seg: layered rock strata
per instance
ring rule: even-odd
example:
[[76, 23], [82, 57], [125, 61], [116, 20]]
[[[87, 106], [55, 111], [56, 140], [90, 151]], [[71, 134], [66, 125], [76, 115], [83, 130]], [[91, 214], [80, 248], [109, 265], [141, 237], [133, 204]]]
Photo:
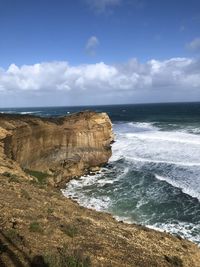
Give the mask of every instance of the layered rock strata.
[[23, 169], [27, 169], [40, 171], [48, 173], [50, 177], [48, 182], [57, 185], [73, 177], [82, 175], [89, 170], [94, 170], [103, 165], [107, 162], [111, 155], [111, 144], [113, 140], [112, 125], [110, 120], [107, 114], [85, 111], [68, 116], [54, 119], [41, 118], [32, 116], [10, 115], [0, 115], [0, 149], [1, 157], [9, 159], [18, 164]]

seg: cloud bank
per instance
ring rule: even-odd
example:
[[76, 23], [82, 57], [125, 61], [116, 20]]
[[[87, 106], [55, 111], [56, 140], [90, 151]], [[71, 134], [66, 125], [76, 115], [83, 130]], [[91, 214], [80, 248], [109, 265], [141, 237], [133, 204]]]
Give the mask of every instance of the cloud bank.
[[[125, 63], [109, 65], [102, 62], [94, 64], [86, 64], [75, 66], [70, 65], [68, 62], [50, 62], [19, 66], [12, 64], [6, 69], [0, 68], [0, 105], [4, 105], [4, 103], [13, 104], [16, 96], [20, 97], [18, 105], [25, 105], [28, 98], [27, 104], [33, 106], [38, 104], [38, 98], [42, 99], [40, 104], [56, 105], [63, 104], [71, 105], [120, 103], [149, 102], [178, 101], [182, 101], [193, 100], [200, 101], [200, 60], [187, 58], [172, 58], [170, 59], [161, 61], [153, 59], [145, 63], [141, 63], [136, 59], [132, 59]], [[43, 103], [45, 99], [48, 103]]]

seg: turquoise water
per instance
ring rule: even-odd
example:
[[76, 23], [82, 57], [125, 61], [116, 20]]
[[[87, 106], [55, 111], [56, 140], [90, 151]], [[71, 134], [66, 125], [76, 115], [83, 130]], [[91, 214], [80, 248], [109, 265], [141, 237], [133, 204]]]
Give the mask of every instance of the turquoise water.
[[110, 106], [82, 107], [39, 108], [25, 109], [0, 110], [0, 112], [21, 113], [31, 113], [42, 116], [59, 116], [86, 109], [108, 112], [112, 120], [114, 131], [116, 135], [116, 141], [113, 145], [113, 155], [110, 160], [108, 165], [99, 173], [93, 176], [82, 177], [80, 180], [74, 180], [69, 183], [63, 193], [77, 200], [81, 205], [99, 210], [111, 212], [117, 219], [143, 224], [156, 229], [165, 230], [172, 233], [180, 235], [200, 244], [200, 103], [188, 103], [178, 104], [173, 104], [124, 105]]

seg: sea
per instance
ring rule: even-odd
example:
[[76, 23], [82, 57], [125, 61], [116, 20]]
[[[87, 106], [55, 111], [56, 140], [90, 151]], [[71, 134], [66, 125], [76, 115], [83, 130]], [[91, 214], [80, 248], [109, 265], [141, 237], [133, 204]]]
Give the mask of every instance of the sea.
[[166, 231], [190, 240], [200, 245], [200, 103], [167, 103], [165, 104], [141, 104], [119, 105], [93, 106], [71, 107], [16, 108], [0, 109], [0, 113], [7, 113], [30, 114], [45, 117], [56, 117], [70, 114], [76, 112], [86, 110], [93, 110], [99, 112], [107, 112], [112, 121], [115, 135], [115, 142], [112, 146], [112, 156], [106, 166], [97, 174], [90, 176], [84, 176], [77, 180], [72, 180], [62, 191], [64, 195], [77, 201], [80, 205], [93, 209], [110, 213], [118, 220], [127, 222], [141, 224], [162, 231]]

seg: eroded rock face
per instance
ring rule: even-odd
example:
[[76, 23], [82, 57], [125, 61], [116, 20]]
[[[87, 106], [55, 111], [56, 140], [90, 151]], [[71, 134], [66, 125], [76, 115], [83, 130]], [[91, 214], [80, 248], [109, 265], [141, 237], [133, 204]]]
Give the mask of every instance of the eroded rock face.
[[92, 169], [98, 166], [101, 166], [107, 162], [111, 155], [111, 144], [113, 141], [112, 125], [107, 113], [97, 113], [89, 111], [85, 111], [61, 118], [49, 119], [31, 116], [11, 115], [0, 115], [0, 152], [4, 156], [19, 164], [24, 169], [38, 170], [49, 173], [52, 177], [52, 184], [58, 184], [72, 177], [81, 175], [91, 168]]

